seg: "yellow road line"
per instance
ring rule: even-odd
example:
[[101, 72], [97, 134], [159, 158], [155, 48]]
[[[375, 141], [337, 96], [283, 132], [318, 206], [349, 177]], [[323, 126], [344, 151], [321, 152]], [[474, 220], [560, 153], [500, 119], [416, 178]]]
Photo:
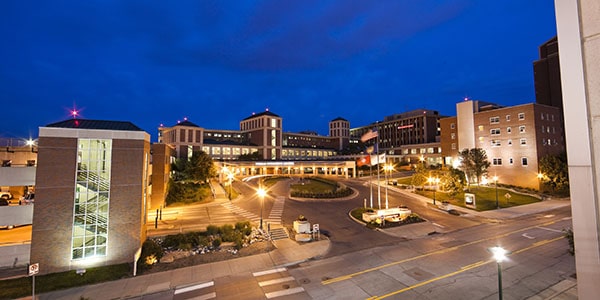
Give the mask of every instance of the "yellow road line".
[[423, 258], [434, 255], [441, 254], [459, 249], [468, 246], [475, 244], [492, 240], [507, 236], [511, 234], [517, 233], [535, 228], [541, 226], [547, 226], [555, 223], [557, 221], [550, 221], [540, 225], [536, 225], [524, 228], [506, 233], [488, 238], [483, 239], [470, 242], [457, 246], [449, 248], [445, 248], [431, 252], [409, 258], [397, 261], [374, 267], [357, 272], [321, 281], [321, 284], [325, 285], [346, 280], [351, 279], [356, 276], [385, 268], [414, 260]]
[[[438, 277], [433, 278], [399, 290], [380, 296], [373, 296], [366, 299], [382, 299], [405, 292], [425, 285], [443, 279], [456, 275], [461, 273], [484, 265], [496, 261], [492, 259], [486, 261], [482, 261], [462, 267], [458, 270]], [[508, 255], [512, 255], [526, 251], [564, 238], [563, 236], [551, 239], [542, 241], [533, 244], [527, 247], [513, 252]]]

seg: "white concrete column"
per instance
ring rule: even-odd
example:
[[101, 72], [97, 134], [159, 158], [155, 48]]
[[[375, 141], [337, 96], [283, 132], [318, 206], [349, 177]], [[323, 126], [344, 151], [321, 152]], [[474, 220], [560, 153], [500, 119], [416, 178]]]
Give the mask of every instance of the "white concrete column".
[[568, 156], [570, 191], [572, 212], [577, 275], [577, 287], [579, 299], [597, 299], [600, 280], [600, 203], [598, 194], [600, 167], [600, 100], [600, 40], [600, 4], [597, 0], [555, 0], [559, 52], [567, 151]]

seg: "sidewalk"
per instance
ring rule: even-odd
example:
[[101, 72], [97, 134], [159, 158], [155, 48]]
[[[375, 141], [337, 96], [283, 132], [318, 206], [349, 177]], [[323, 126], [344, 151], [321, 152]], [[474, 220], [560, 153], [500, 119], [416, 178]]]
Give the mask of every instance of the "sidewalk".
[[[179, 287], [210, 281], [216, 278], [236, 274], [257, 272], [295, 265], [313, 259], [317, 259], [327, 252], [330, 244], [329, 240], [322, 240], [303, 244], [299, 244], [289, 239], [273, 241], [277, 249], [267, 253], [200, 265], [177, 269], [170, 271], [139, 276], [92, 285], [51, 292], [39, 295], [35, 298], [52, 300], [59, 299], [127, 299], [149, 294], [173, 290]], [[24, 299], [31, 299], [31, 297], [25, 297]]]

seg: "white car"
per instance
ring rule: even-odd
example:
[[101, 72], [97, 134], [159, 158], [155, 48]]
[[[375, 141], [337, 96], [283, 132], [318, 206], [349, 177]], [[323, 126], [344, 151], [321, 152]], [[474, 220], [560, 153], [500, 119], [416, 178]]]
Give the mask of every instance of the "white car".
[[10, 192], [6, 192], [2, 191], [4, 192], [0, 192], [0, 198], [7, 200], [12, 199], [13, 197], [13, 196]]

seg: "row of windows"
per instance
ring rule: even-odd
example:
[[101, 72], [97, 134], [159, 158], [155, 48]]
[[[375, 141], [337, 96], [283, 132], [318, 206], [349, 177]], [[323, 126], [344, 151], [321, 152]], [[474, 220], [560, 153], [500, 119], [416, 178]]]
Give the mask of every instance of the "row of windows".
[[[502, 158], [492, 158], [492, 165], [497, 166], [502, 165]], [[528, 164], [528, 158], [526, 157], [522, 157], [521, 160], [521, 165], [523, 166], [527, 166]], [[508, 160], [508, 164], [511, 165], [515, 164], [514, 163], [514, 160], [511, 156]]]
[[[490, 117], [490, 124], [496, 124], [500, 123], [500, 117], [498, 116], [492, 116], [494, 117]], [[525, 113], [518, 113], [518, 120], [525, 120]], [[511, 115], [506, 115], [505, 117], [506, 121], [510, 121], [511, 119]]]

